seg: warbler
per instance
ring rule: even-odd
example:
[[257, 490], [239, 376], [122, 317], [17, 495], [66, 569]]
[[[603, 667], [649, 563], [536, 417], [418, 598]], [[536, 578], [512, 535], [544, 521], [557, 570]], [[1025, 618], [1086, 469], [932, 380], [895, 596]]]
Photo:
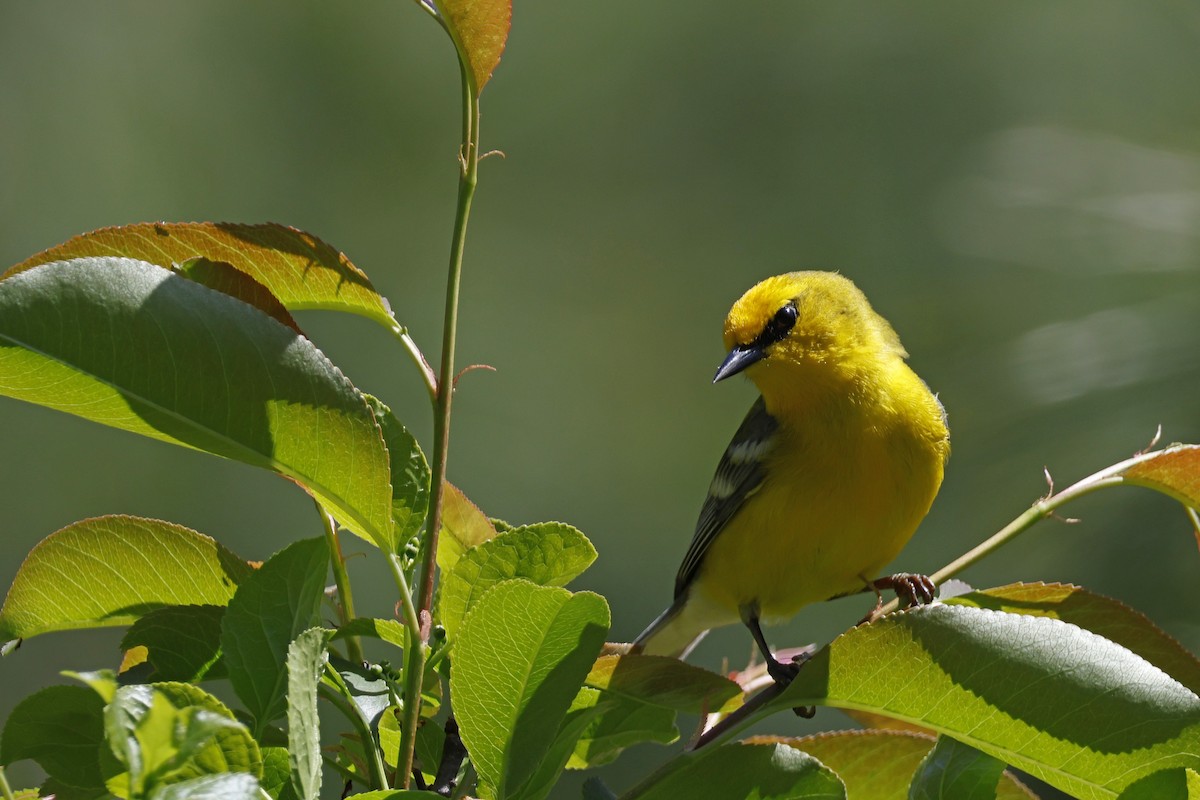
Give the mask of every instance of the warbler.
[[744, 372], [761, 392], [720, 459], [691, 542], [676, 577], [673, 603], [635, 640], [633, 652], [684, 657], [709, 629], [739, 622], [747, 625], [776, 681], [787, 682], [797, 667], [777, 661], [766, 643], [760, 624], [788, 619], [803, 606], [893, 581], [873, 577], [900, 552], [928, 511], [940, 487], [950, 447], [946, 417], [940, 401], [906, 363], [907, 354], [890, 324], [872, 309], [863, 293], [848, 279], [835, 273], [808, 271], [770, 277], [751, 288], [733, 306], [724, 324], [724, 343], [728, 351], [712, 383]]

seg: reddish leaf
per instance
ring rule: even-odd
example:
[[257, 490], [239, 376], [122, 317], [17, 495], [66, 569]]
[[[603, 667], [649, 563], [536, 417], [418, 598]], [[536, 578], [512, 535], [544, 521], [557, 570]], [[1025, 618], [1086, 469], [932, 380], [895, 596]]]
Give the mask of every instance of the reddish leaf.
[[438, 5], [444, 12], [444, 18], [451, 29], [451, 34], [469, 66], [477, 93], [481, 92], [498, 64], [504, 50], [511, 23], [512, 5], [510, 0], [439, 0]]
[[1200, 445], [1182, 445], [1165, 449], [1154, 458], [1137, 463], [1125, 471], [1124, 477], [1129, 482], [1162, 492], [1193, 508], [1200, 508]]

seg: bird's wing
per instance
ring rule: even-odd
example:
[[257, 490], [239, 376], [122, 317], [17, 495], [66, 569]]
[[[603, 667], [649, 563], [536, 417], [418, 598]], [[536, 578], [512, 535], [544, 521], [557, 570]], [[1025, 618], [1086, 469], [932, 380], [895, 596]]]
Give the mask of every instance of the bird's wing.
[[766, 410], [764, 400], [760, 397], [752, 407], [728, 446], [719, 463], [700, 514], [694, 536], [677, 575], [674, 595], [680, 598], [694, 578], [712, 542], [747, 499], [761, 487], [765, 474], [764, 456], [773, 448], [778, 422]]

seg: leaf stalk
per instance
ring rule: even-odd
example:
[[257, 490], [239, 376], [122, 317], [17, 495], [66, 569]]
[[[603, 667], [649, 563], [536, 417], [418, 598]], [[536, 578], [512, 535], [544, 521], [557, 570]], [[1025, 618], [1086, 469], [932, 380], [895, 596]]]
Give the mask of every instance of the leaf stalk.
[[[349, 623], [355, 616], [353, 599], [350, 582], [341, 548], [335, 520], [321, 504], [313, 499], [322, 522], [325, 537], [330, 553], [330, 559], [338, 594], [337, 608], [340, 622], [343, 626]], [[357, 663], [363, 663], [364, 657], [359, 638], [355, 635], [346, 639], [346, 649], [348, 658]]]

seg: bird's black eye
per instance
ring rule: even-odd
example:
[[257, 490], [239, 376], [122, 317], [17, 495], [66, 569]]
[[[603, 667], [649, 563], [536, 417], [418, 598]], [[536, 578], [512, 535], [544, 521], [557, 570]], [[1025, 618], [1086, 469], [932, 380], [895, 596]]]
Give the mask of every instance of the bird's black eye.
[[785, 338], [795, 325], [798, 318], [798, 310], [793, 302], [790, 302], [778, 310], [764, 328], [759, 338], [760, 345], [765, 346], [780, 341]]

